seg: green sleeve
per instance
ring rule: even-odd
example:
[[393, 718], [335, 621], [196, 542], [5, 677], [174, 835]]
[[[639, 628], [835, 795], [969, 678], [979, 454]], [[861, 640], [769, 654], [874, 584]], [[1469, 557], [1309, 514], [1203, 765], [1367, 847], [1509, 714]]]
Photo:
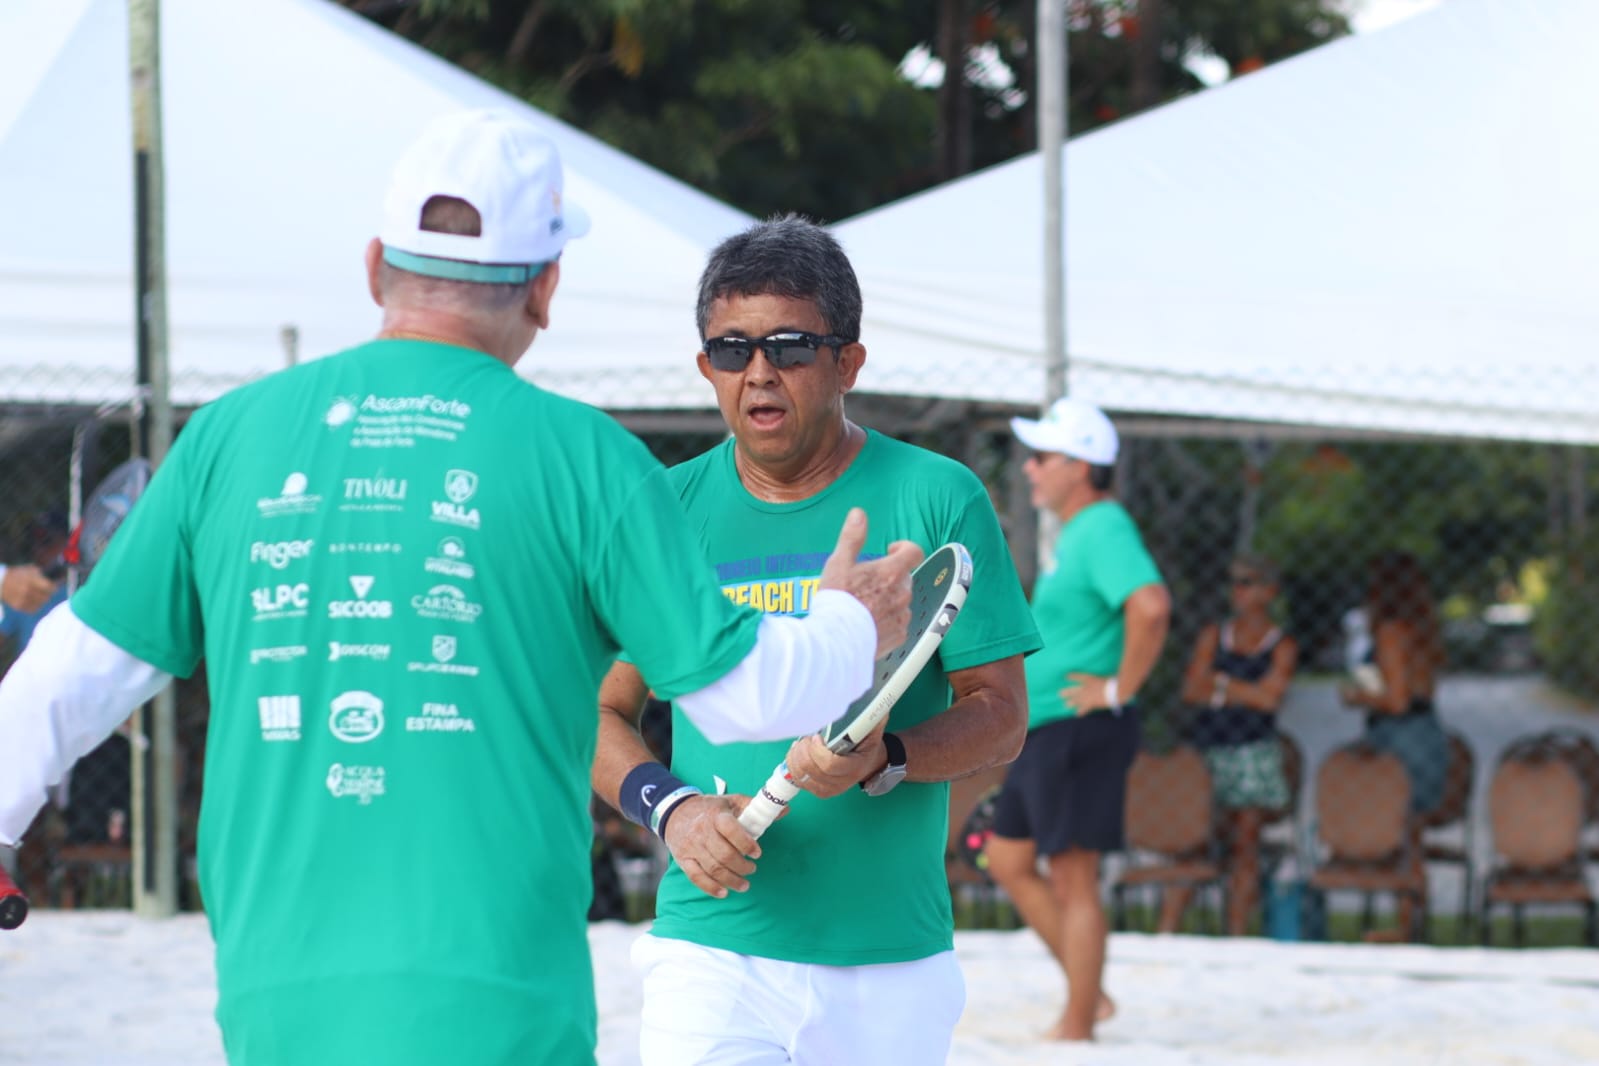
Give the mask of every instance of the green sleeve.
[[190, 677], [203, 654], [204, 630], [193, 560], [193, 516], [204, 511], [193, 473], [205, 444], [206, 410], [195, 415], [119, 528], [81, 590], [71, 599], [73, 613], [92, 629], [133, 656], [179, 677]]
[[1093, 561], [1090, 570], [1091, 580], [1096, 590], [1110, 607], [1119, 609], [1133, 592], [1146, 585], [1161, 584], [1163, 579], [1130, 516], [1118, 506], [1101, 523], [1089, 556]]
[[590, 591], [600, 615], [629, 660], [634, 663], [660, 699], [672, 699], [707, 686], [733, 669], [754, 648], [760, 614], [733, 604], [719, 591], [701, 545], [693, 534], [665, 469], [652, 461], [652, 466], [618, 507], [618, 517], [590, 567]]
[[946, 671], [955, 671], [1038, 650], [1042, 642], [1016, 572], [1011, 555], [986, 489], [980, 485], [958, 510], [955, 525], [949, 539], [965, 544], [973, 559], [973, 584], [957, 621], [940, 647], [940, 659]]

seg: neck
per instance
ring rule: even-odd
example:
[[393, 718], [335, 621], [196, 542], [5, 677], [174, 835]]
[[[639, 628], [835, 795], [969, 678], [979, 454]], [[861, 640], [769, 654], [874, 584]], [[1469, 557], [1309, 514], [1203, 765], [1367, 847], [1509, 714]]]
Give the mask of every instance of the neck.
[[450, 345], [479, 351], [514, 367], [526, 348], [517, 352], [514, 340], [506, 335], [506, 331], [472, 316], [431, 309], [427, 310], [399, 307], [387, 307], [378, 339], [411, 339]]
[[1098, 491], [1085, 483], [1072, 489], [1056, 512], [1063, 525], [1077, 514], [1091, 505], [1112, 498], [1113, 494], [1107, 491]]
[[735, 447], [735, 463], [741, 482], [752, 495], [766, 502], [779, 503], [795, 502], [815, 495], [834, 482], [848, 467], [864, 446], [866, 435], [864, 430], [843, 419], [835, 436], [823, 447], [814, 453], [789, 463], [766, 465], [752, 458], [741, 448]]

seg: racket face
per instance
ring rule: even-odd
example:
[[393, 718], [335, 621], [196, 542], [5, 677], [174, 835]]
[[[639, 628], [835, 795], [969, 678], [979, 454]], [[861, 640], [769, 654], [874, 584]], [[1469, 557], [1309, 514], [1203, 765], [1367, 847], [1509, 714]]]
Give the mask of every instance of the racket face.
[[972, 560], [966, 549], [958, 544], [946, 544], [931, 555], [912, 573], [910, 618], [906, 640], [876, 663], [871, 687], [852, 703], [845, 713], [820, 732], [821, 739], [831, 747], [836, 742], [843, 742], [846, 733], [901, 669], [910, 663], [913, 669], [900, 688], [906, 687], [926, 662], [915, 662], [917, 651], [929, 637], [936, 646], [955, 619], [972, 580]]

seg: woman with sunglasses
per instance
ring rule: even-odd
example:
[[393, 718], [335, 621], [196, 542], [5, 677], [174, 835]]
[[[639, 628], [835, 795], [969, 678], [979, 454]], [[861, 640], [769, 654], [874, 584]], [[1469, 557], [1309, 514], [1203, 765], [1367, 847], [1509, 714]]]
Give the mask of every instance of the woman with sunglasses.
[[[1287, 807], [1290, 797], [1275, 720], [1297, 667], [1298, 644], [1278, 628], [1271, 615], [1278, 590], [1276, 567], [1265, 557], [1245, 555], [1235, 559], [1229, 568], [1231, 615], [1223, 622], [1209, 624], [1198, 634], [1184, 678], [1183, 700], [1202, 707], [1188, 728], [1189, 739], [1203, 750], [1211, 773], [1216, 805], [1220, 815], [1220, 839], [1228, 854], [1227, 924], [1230, 935], [1245, 935], [1259, 895], [1259, 842], [1262, 828], [1272, 813]], [[1163, 900], [1159, 930], [1175, 933], [1192, 895], [1191, 887], [1168, 889]]]

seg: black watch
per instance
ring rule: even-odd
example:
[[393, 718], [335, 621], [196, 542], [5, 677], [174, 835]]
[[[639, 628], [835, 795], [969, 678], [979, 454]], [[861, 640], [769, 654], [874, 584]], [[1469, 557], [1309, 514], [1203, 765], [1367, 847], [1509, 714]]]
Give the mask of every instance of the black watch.
[[870, 796], [877, 797], [889, 792], [905, 779], [907, 771], [907, 761], [905, 747], [900, 738], [894, 734], [885, 732], [882, 738], [888, 757], [887, 765], [875, 774], [860, 782], [860, 787]]

